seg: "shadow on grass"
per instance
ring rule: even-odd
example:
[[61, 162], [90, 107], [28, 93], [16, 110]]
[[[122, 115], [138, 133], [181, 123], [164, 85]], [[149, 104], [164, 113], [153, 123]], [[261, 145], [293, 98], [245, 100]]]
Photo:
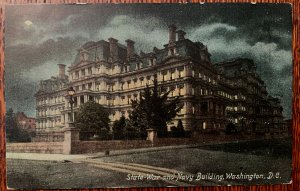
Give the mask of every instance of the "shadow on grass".
[[254, 155], [263, 156], [267, 156], [292, 159], [292, 142], [291, 138], [286, 138], [285, 139], [281, 139], [259, 140], [242, 142], [228, 143], [224, 144], [210, 145], [200, 146], [199, 148], [206, 150], [220, 151], [232, 153], [236, 153]]

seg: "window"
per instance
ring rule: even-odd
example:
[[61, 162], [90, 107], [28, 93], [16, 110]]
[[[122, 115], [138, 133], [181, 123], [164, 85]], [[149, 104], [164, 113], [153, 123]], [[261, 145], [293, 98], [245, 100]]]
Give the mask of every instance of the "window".
[[128, 83], [128, 89], [132, 88], [131, 87], [130, 83], [131, 85], [131, 82], [130, 81], [126, 82]]
[[175, 87], [173, 85], [171, 88], [170, 86], [170, 91], [172, 92], [170, 92], [172, 97], [175, 96]]
[[133, 82], [135, 88], [137, 85], [137, 79], [134, 79]]
[[81, 71], [81, 75], [84, 76], [85, 76], [85, 69], [82, 69]]
[[202, 102], [204, 103], [201, 103], [200, 107], [201, 113], [205, 114], [206, 113], [208, 112], [208, 103], [206, 102]]
[[111, 91], [114, 91], [114, 88], [115, 84], [114, 82], [111, 86]]
[[77, 97], [75, 97], [73, 98], [74, 102], [74, 107], [77, 107]]
[[131, 104], [130, 103], [131, 96], [128, 96], [127, 99], [127, 104]]
[[150, 85], [151, 81], [150, 79], [152, 78], [149, 76], [147, 78], [147, 84]]
[[89, 96], [89, 101], [93, 101], [94, 99], [94, 97], [93, 96]]
[[175, 51], [172, 47], [169, 51], [169, 55], [174, 55], [175, 53]]
[[115, 98], [113, 98], [111, 102], [111, 105], [114, 106], [115, 104]]
[[124, 82], [122, 82], [121, 85], [121, 90], [124, 90]]
[[172, 71], [170, 77], [171, 77], [170, 81], [171, 80], [175, 79], [175, 73], [176, 72]]
[[88, 75], [92, 75], [92, 68], [90, 66], [88, 69]]
[[179, 85], [181, 86], [178, 86], [179, 90], [179, 96], [183, 95], [184, 94], [183, 89], [183, 85]]
[[208, 127], [206, 127], [206, 122], [204, 122], [203, 121], [202, 126], [204, 130]]

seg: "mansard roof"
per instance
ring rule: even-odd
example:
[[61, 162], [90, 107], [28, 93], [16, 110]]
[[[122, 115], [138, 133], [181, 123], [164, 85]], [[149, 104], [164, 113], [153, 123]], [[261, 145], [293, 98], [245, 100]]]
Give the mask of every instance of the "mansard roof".
[[255, 73], [256, 71], [256, 66], [253, 60], [248, 58], [235, 58], [233, 59], [214, 64], [216, 68], [217, 68], [222, 71], [225, 76], [230, 77], [235, 77], [239, 75], [243, 74], [246, 72], [251, 72]]

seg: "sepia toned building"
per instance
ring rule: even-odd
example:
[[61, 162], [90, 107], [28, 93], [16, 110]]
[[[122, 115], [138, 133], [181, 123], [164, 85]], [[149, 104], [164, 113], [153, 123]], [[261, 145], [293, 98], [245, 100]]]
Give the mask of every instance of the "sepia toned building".
[[126, 45], [121, 44], [115, 38], [109, 38], [108, 41], [88, 42], [79, 48], [74, 62], [68, 69], [68, 76], [65, 72], [65, 65], [60, 64], [58, 76], [41, 81], [40, 88], [36, 95], [37, 132], [43, 133], [48, 132], [60, 132], [70, 119], [71, 112], [67, 94], [67, 89], [72, 86], [76, 92], [74, 96], [74, 111], [78, 110], [79, 106], [91, 99], [109, 109], [111, 122], [117, 120], [122, 116], [128, 117], [131, 111], [131, 100], [138, 99], [142, 91], [147, 85], [152, 86], [155, 78], [164, 91], [171, 90], [170, 97], [180, 96], [183, 107], [174, 120], [168, 126], [177, 126], [178, 120], [181, 119], [185, 130], [190, 131], [197, 130], [203, 132], [223, 132], [230, 121], [241, 131], [252, 132], [267, 128], [272, 129], [277, 128], [283, 122], [282, 111], [279, 100], [268, 95], [265, 85], [256, 72], [255, 64], [250, 59], [240, 59], [214, 64], [211, 61], [207, 47], [200, 42], [193, 42], [185, 37], [185, 32], [177, 29], [173, 24], [169, 28], [169, 36], [167, 44], [161, 49], [154, 47], [152, 51], [147, 53], [142, 52], [136, 53], [134, 46], [135, 42], [130, 39], [126, 40]]
[[237, 125], [238, 129], [247, 133], [254, 132], [263, 134], [266, 133], [278, 133], [286, 130], [282, 114], [283, 109], [280, 104], [280, 100], [269, 95], [268, 94], [265, 83], [256, 72], [256, 67], [253, 61], [254, 60], [238, 58], [233, 60], [223, 62], [215, 64], [216, 69], [219, 71], [222, 77], [223, 86], [227, 86], [227, 91], [231, 91], [233, 96], [230, 103], [226, 107], [226, 119]]
[[36, 127], [36, 119], [32, 117], [28, 117], [24, 112], [17, 112], [16, 115], [16, 119], [18, 123], [22, 129], [26, 130], [33, 132], [35, 131]]

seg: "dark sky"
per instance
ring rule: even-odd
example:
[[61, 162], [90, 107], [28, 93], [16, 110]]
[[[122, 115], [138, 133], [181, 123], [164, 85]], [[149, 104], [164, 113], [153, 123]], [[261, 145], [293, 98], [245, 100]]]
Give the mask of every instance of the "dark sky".
[[136, 43], [136, 51], [150, 52], [154, 46], [161, 48], [168, 42], [168, 30], [167, 26], [174, 23], [178, 28], [186, 31], [186, 37], [194, 41], [199, 41], [205, 44], [212, 55], [212, 61], [217, 62], [238, 57], [247, 57], [253, 59], [257, 65], [258, 72], [266, 83], [269, 93], [274, 96], [281, 97], [285, 116], [289, 119], [291, 115], [292, 81], [292, 41], [291, 6], [287, 4], [203, 4], [141, 4], [121, 5], [106, 4], [100, 5], [14, 5], [6, 6], [5, 41], [5, 84], [7, 108], [12, 108], [16, 111], [24, 111], [30, 116], [35, 116], [35, 101], [33, 96], [38, 88], [39, 81], [57, 75], [58, 71], [57, 64], [63, 64], [70, 65], [73, 61], [78, 48], [87, 41], [106, 40], [110, 37], [114, 37], [124, 44], [126, 39], [133, 39]]

